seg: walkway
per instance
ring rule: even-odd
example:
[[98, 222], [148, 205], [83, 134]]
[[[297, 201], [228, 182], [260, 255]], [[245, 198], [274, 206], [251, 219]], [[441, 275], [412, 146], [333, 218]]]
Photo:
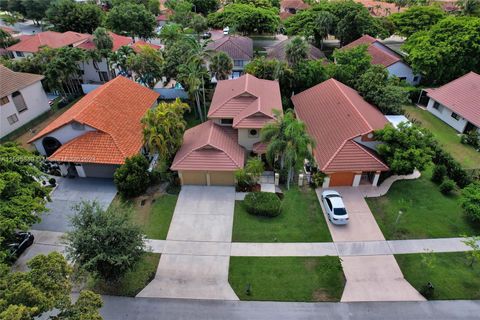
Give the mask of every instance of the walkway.
[[233, 220], [235, 193], [234, 187], [217, 187], [183, 186], [179, 196], [167, 237], [167, 241], [161, 244], [163, 253], [161, 257], [155, 278], [136, 297], [149, 297], [205, 299], [239, 300], [228, 282], [229, 258]]

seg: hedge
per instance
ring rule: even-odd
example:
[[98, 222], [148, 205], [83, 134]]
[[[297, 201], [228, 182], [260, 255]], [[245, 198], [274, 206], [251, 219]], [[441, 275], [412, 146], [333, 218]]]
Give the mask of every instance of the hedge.
[[442, 149], [437, 144], [434, 148], [435, 153], [433, 159], [434, 164], [439, 165], [444, 165], [446, 168], [446, 175], [456, 183], [458, 187], [463, 188], [472, 183], [472, 179], [466, 170], [464, 170], [460, 164], [448, 153]]
[[246, 209], [248, 213], [255, 215], [262, 216], [274, 217], [280, 214], [281, 201], [275, 193], [265, 192], [254, 192], [246, 195], [244, 200], [244, 204]]

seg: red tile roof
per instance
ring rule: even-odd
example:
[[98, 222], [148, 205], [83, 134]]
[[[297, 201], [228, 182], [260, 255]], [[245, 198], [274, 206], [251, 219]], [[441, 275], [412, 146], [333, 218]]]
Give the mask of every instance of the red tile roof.
[[390, 3], [381, 1], [367, 0], [355, 0], [355, 2], [360, 3], [369, 10], [370, 14], [374, 16], [381, 17], [387, 16], [393, 13], [401, 12], [405, 10], [405, 8], [402, 8], [398, 9], [398, 8], [394, 3]]
[[387, 67], [397, 62], [402, 60], [401, 56], [396, 53], [380, 42], [376, 39], [368, 35], [365, 35], [360, 38], [350, 43], [342, 48], [352, 48], [360, 45], [367, 44], [368, 46], [367, 50], [371, 56], [373, 64], [379, 64]]
[[436, 89], [429, 89], [427, 95], [434, 100], [447, 107], [476, 126], [480, 128], [480, 75], [474, 72], [470, 72]]
[[141, 47], [146, 46], [148, 46], [156, 50], [160, 50], [161, 48], [161, 46], [146, 42], [142, 40], [139, 40], [132, 44], [131, 47], [136, 53], [140, 52]]
[[[117, 50], [122, 46], [126, 46], [132, 44], [133, 42], [132, 38], [127, 36], [123, 36], [116, 34], [112, 32], [108, 32], [108, 33], [112, 38], [113, 44], [112, 51], [116, 51]], [[80, 48], [88, 50], [93, 50], [96, 48], [95, 44], [93, 40], [93, 35], [89, 35], [88, 39], [84, 42], [77, 46]]]
[[306, 9], [310, 7], [308, 4], [304, 3], [304, 1], [300, 0], [284, 0], [280, 2], [280, 7], [283, 8], [289, 8], [299, 10]]
[[289, 12], [280, 12], [279, 16], [281, 20], [285, 20], [290, 17], [294, 15], [295, 14], [293, 14]]
[[388, 171], [389, 169], [387, 165], [386, 165], [380, 160], [369, 150], [367, 148], [352, 140], [346, 140], [334, 156], [330, 160], [323, 169], [324, 172], [329, 173], [333, 172], [352, 171]]
[[[382, 128], [389, 122], [376, 108], [367, 102], [353, 89], [333, 79], [329, 79], [303, 92], [292, 97], [293, 102], [297, 116], [305, 123], [309, 134], [316, 142], [316, 146], [313, 152], [318, 165], [322, 171], [327, 169], [334, 164], [332, 159], [345, 147], [346, 141]], [[364, 152], [358, 148], [353, 148], [349, 142], [347, 148], [341, 154], [341, 159], [353, 151], [360, 157], [364, 157]], [[345, 166], [344, 170], [355, 170], [359, 165], [352, 161], [349, 167]]]
[[233, 80], [224, 80], [218, 81], [208, 114], [208, 118], [228, 118], [233, 119], [233, 128], [261, 128], [267, 122], [273, 119], [273, 109], [282, 110], [282, 105], [279, 85], [277, 81], [259, 79], [249, 74], [247, 74]]
[[29, 52], [34, 53], [38, 51], [40, 47], [46, 46], [50, 48], [59, 48], [80, 43], [87, 40], [91, 35], [78, 33], [70, 31], [62, 33], [51, 31], [46, 31], [39, 33], [35, 34], [21, 37], [19, 42], [7, 48], [7, 50], [12, 51]]
[[173, 170], [203, 170], [226, 171], [234, 171], [243, 167], [245, 158], [245, 149], [238, 145], [237, 131], [227, 126], [222, 126], [215, 124], [211, 119], [186, 131], [183, 138], [183, 143], [180, 149], [177, 153], [173, 161], [171, 168]]
[[266, 144], [262, 142], [258, 142], [254, 144], [253, 145], [252, 151], [257, 154], [262, 154], [266, 153], [267, 147], [268, 147], [267, 144]]
[[156, 101], [159, 94], [151, 90], [121, 76], [118, 76], [85, 96], [68, 110], [52, 122], [28, 142], [32, 142], [72, 122], [77, 122], [95, 128], [97, 132], [85, 134], [70, 141], [58, 149], [49, 159], [60, 161], [84, 162], [118, 164], [124, 163], [125, 158], [137, 154], [143, 144], [142, 126], [140, 122], [145, 113]]
[[[294, 38], [289, 38], [268, 49], [267, 50], [267, 57], [270, 58], [285, 61], [287, 60], [286, 56], [286, 52], [287, 46], [293, 39]], [[321, 50], [310, 44], [308, 44], [308, 59], [313, 60], [321, 59], [326, 57], [324, 53]]]
[[0, 29], [10, 34], [18, 33], [18, 31], [13, 28], [6, 26], [0, 26]]
[[229, 35], [218, 39], [211, 42], [207, 45], [207, 49], [216, 51], [220, 51], [224, 52], [230, 56], [234, 60], [251, 60], [253, 57], [253, 42], [251, 38], [240, 36], [233, 35]]

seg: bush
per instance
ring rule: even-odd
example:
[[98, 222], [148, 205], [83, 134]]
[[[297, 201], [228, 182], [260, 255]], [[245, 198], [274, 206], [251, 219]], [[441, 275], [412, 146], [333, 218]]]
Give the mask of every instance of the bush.
[[323, 184], [324, 180], [326, 176], [323, 172], [318, 171], [314, 173], [313, 173], [311, 177], [311, 183], [314, 188], [321, 187]]
[[460, 164], [455, 160], [453, 158], [450, 154], [446, 152], [437, 145], [434, 146], [435, 152], [433, 159], [431, 160], [437, 165], [441, 164], [446, 166], [446, 174], [450, 179], [454, 180], [459, 188], [463, 188], [471, 183], [472, 183], [472, 179], [467, 172], [467, 171], [462, 168]]
[[462, 135], [461, 138], [461, 143], [471, 145], [473, 148], [478, 149], [480, 148], [480, 134], [475, 130], [471, 130], [467, 133]]
[[480, 182], [476, 182], [471, 184], [464, 188], [462, 192], [461, 203], [462, 207], [467, 215], [471, 220], [476, 222], [480, 222]]
[[49, 181], [50, 185], [54, 187], [55, 185], [56, 187], [56, 179], [55, 178], [51, 178], [47, 181]]
[[146, 158], [141, 155], [136, 155], [126, 159], [125, 163], [116, 170], [114, 176], [114, 181], [121, 196], [128, 198], [137, 196], [144, 193], [150, 185], [150, 175], [148, 171], [149, 164]]
[[244, 204], [248, 213], [255, 215], [262, 216], [274, 217], [280, 214], [281, 201], [276, 194], [267, 192], [256, 192], [247, 194], [244, 200]]
[[435, 183], [438, 184], [442, 183], [444, 179], [447, 172], [445, 165], [435, 165], [435, 167], [434, 167], [431, 180]]
[[453, 180], [449, 179], [445, 179], [440, 185], [439, 187], [442, 194], [446, 195], [450, 193], [455, 187], [455, 183]]

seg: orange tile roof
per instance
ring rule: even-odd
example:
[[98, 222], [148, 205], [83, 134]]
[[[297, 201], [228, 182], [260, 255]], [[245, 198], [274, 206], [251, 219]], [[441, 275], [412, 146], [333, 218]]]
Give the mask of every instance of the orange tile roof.
[[355, 2], [360, 3], [369, 10], [370, 14], [374, 16], [382, 17], [390, 15], [390, 14], [404, 11], [407, 8], [400, 8], [400, 9], [393, 3], [385, 2], [381, 1], [367, 0], [355, 0]]
[[[133, 43], [133, 41], [131, 37], [118, 35], [112, 32], [108, 32], [108, 33], [112, 39], [113, 43], [112, 51], [116, 51], [117, 50], [122, 46], [127, 46]], [[82, 43], [77, 47], [88, 50], [93, 50], [96, 48], [95, 44], [93, 40], [93, 35], [89, 35], [89, 38], [84, 42]]]
[[148, 46], [156, 50], [160, 50], [161, 48], [161, 46], [146, 42], [142, 40], [139, 40], [132, 44], [131, 47], [136, 53], [140, 52], [141, 47], [146, 46]]
[[[143, 144], [142, 126], [140, 122], [145, 113], [156, 101], [159, 94], [128, 79], [119, 76], [89, 93], [68, 110], [52, 122], [28, 142], [30, 143], [72, 122], [77, 122], [96, 129], [96, 133], [87, 133], [70, 141], [57, 150], [49, 159], [54, 160], [61, 157], [67, 158], [77, 162], [88, 162], [103, 161], [98, 163], [122, 164], [126, 158], [138, 153]], [[88, 158], [92, 161], [82, 161]]]
[[71, 45], [80, 43], [87, 40], [91, 35], [78, 33], [70, 31], [62, 33], [51, 31], [46, 31], [39, 33], [35, 34], [21, 37], [19, 42], [7, 48], [8, 51], [14, 51], [27, 52], [34, 53], [38, 51], [41, 47], [46, 46], [50, 48], [59, 48]]
[[376, 39], [368, 35], [365, 35], [350, 43], [342, 48], [352, 48], [360, 45], [367, 44], [368, 46], [367, 50], [372, 58], [372, 64], [378, 64], [387, 67], [403, 59], [396, 53], [380, 42]]

